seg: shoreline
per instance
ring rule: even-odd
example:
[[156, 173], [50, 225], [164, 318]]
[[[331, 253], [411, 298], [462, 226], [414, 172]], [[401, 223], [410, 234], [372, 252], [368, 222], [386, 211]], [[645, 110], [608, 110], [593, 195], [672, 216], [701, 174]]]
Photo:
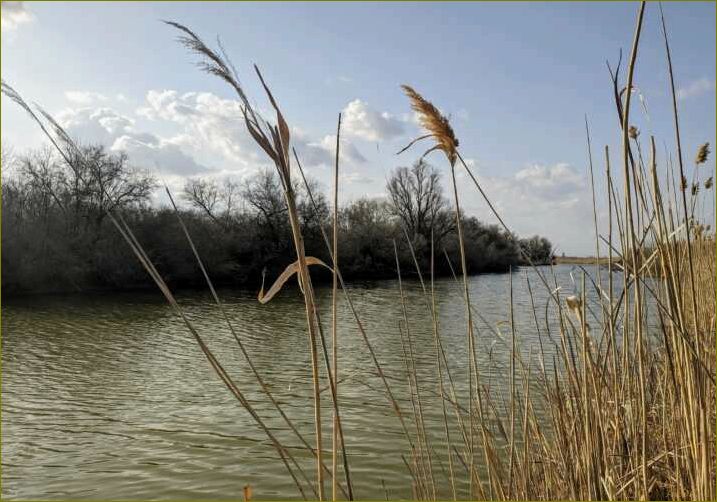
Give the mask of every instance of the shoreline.
[[[149, 294], [156, 293], [163, 298], [156, 285], [149, 282], [145, 284], [129, 285], [125, 287], [96, 287], [60, 290], [25, 290], [3, 291], [1, 297], [0, 304], [10, 304], [14, 301], [23, 301], [34, 298], [72, 296], [127, 294], [137, 293], [142, 294]], [[261, 281], [259, 278], [256, 283], [244, 282], [233, 283], [222, 281], [213, 281], [215, 288], [225, 290], [233, 290], [252, 295], [257, 294], [261, 286]], [[346, 278], [347, 286], [356, 285], [368, 285], [385, 281], [397, 280], [396, 275], [378, 275], [373, 277], [359, 276]], [[169, 286], [175, 294], [209, 292], [206, 283], [193, 282], [173, 285]], [[468, 273], [469, 277], [484, 275], [505, 274], [509, 273], [509, 268], [504, 269], [488, 269]], [[312, 282], [318, 287], [331, 285], [330, 280], [317, 273], [316, 277], [312, 276]], [[414, 270], [409, 272], [403, 272], [403, 281], [420, 280]], [[530, 265], [521, 264], [513, 267], [513, 272], [526, 268], [530, 269]], [[440, 274], [435, 276], [436, 279], [444, 279], [451, 278], [451, 274]], [[549, 262], [535, 265], [539, 267], [550, 266]]]
[[[596, 261], [602, 266], [610, 266], [610, 259], [607, 257], [600, 257], [598, 261], [594, 256], [581, 257], [579, 256], [555, 256], [553, 259], [553, 265], [563, 264], [586, 265], [595, 265]], [[612, 261], [613, 266], [621, 263], [621, 260], [617, 258], [613, 258]]]

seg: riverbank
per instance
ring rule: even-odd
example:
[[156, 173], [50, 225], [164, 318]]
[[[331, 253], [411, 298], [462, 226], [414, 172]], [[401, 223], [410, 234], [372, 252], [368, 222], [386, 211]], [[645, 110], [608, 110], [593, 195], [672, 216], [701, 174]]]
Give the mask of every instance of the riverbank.
[[[578, 256], [555, 256], [553, 259], [553, 264], [561, 264], [584, 265], [595, 265], [596, 261], [599, 265], [606, 266], [610, 265], [610, 259], [607, 257], [601, 257], [597, 259], [593, 256], [584, 257]], [[620, 259], [613, 258], [612, 261], [613, 266], [622, 263]]]
[[[120, 285], [85, 287], [60, 287], [53, 289], [40, 289], [28, 290], [3, 288], [2, 304], [10, 304], [16, 300], [24, 302], [28, 300], [58, 297], [74, 297], [97, 296], [110, 297], [114, 295], [121, 296], [134, 294], [143, 295], [162, 295], [148, 276], [146, 281]], [[223, 277], [211, 277], [214, 286], [226, 291], [231, 291], [252, 296], [257, 295], [262, 283], [260, 274], [255, 274], [251, 280], [239, 280]], [[383, 283], [396, 280], [396, 273], [395, 270], [382, 274], [353, 274], [345, 277], [347, 288], [370, 288]], [[180, 296], [187, 295], [199, 295], [210, 292], [202, 276], [198, 275], [191, 281], [167, 281], [174, 293]], [[507, 274], [511, 269], [515, 272], [527, 267], [524, 263], [510, 266], [490, 267], [480, 270], [474, 270], [469, 273], [469, 277]], [[320, 267], [316, 267], [311, 270], [312, 283], [317, 287], [330, 286], [332, 281], [331, 273]], [[402, 276], [405, 281], [421, 280], [415, 270], [402, 270]], [[437, 280], [448, 279], [454, 276], [441, 268], [433, 277]], [[290, 280], [282, 289], [298, 288], [298, 283]], [[271, 282], [277, 277], [268, 271], [266, 281]], [[547, 266], [547, 263], [541, 263], [537, 266]]]

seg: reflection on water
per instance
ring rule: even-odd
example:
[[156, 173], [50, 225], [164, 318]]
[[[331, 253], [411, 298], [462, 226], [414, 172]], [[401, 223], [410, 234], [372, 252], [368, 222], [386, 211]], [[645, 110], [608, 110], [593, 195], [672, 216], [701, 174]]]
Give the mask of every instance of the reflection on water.
[[[255, 498], [295, 498], [299, 494], [270, 443], [215, 375], [187, 331], [158, 294], [144, 292], [105, 295], [61, 296], [20, 299], [2, 307], [2, 497], [7, 498], [173, 498], [241, 498], [243, 485], [251, 484]], [[407, 453], [406, 442], [348, 308], [341, 302], [339, 367], [342, 380], [340, 392], [346, 442], [357, 498], [383, 499], [388, 491], [389, 498], [411, 497], [410, 478], [400, 456]], [[260, 305], [250, 292], [220, 291], [235, 326], [267, 384], [305, 437], [313, 444], [313, 412], [308, 345], [302, 299], [297, 290], [286, 290], [266, 305]], [[352, 298], [376, 351], [408, 416], [411, 410], [398, 327], [401, 314], [397, 281], [386, 281], [352, 287]], [[295, 453], [311, 476], [313, 464], [261, 394], [230, 334], [208, 295], [180, 295], [180, 302], [226, 368], [282, 441], [296, 447]], [[508, 273], [471, 277], [472, 300], [484, 320], [477, 318], [477, 348], [483, 380], [494, 388], [507, 386], [508, 351], [494, 330], [509, 337]], [[418, 281], [405, 281], [408, 315], [424, 400], [426, 425], [440, 460], [443, 434], [442, 412], [436, 393], [435, 355], [429, 308]], [[461, 285], [444, 278], [436, 283], [442, 340], [459, 392], [466, 380], [466, 339]], [[548, 355], [553, 349], [545, 334], [547, 292], [534, 272], [523, 269], [513, 273], [516, 324], [522, 353], [536, 352], [538, 336], [525, 278], [530, 277], [538, 321]], [[577, 294], [580, 288], [579, 270], [566, 265], [554, 269], [563, 294]], [[330, 289], [318, 288], [323, 322], [330, 326]], [[330, 425], [330, 399], [324, 392], [324, 422]], [[327, 424], [325, 444], [330, 444], [330, 428]], [[444, 475], [437, 464], [438, 480]]]

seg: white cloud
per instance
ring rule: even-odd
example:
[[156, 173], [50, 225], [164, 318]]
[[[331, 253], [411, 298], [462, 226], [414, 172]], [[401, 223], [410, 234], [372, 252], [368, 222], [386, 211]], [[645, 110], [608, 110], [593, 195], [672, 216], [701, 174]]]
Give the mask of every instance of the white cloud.
[[[162, 120], [177, 124], [183, 131], [173, 141], [182, 146], [185, 151], [211, 152], [226, 163], [233, 164], [237, 170], [252, 171], [258, 167], [269, 163], [267, 156], [256, 144], [247, 131], [239, 101], [222, 99], [211, 93], [189, 93], [181, 94], [174, 90], [152, 90], [147, 93], [146, 99], [147, 105], [137, 110], [139, 115], [154, 121]], [[332, 166], [334, 162], [335, 150], [335, 136], [328, 135], [319, 140], [312, 138], [300, 129], [293, 127], [291, 137], [291, 144], [296, 148], [304, 167]], [[360, 164], [366, 162], [365, 158], [353, 144], [342, 138], [341, 151], [341, 161], [353, 164]]]
[[500, 196], [498, 204], [515, 214], [533, 215], [538, 211], [549, 209], [569, 210], [580, 205], [587, 192], [587, 180], [573, 168], [566, 164], [560, 163], [552, 166], [535, 165], [522, 169], [510, 177], [500, 177], [488, 178], [489, 183]]
[[15, 30], [22, 24], [29, 23], [35, 18], [25, 7], [25, 2], [19, 1], [2, 1], [0, 4], [0, 12], [1, 28], [3, 32]]
[[293, 140], [293, 144], [296, 149], [300, 160], [303, 167], [326, 167], [332, 165], [334, 161], [334, 155], [332, 151], [326, 148], [320, 143], [311, 142], [307, 140], [294, 137]]
[[524, 195], [534, 199], [542, 200], [545, 204], [556, 205], [560, 207], [569, 207], [575, 205], [578, 201], [578, 196], [585, 186], [584, 180], [575, 169], [563, 163], [552, 166], [534, 165], [517, 172], [511, 181], [515, 187], [523, 191]]
[[[139, 165], [167, 174], [186, 176], [199, 174], [213, 176], [221, 173], [244, 177], [271, 163], [268, 158], [247, 132], [239, 102], [221, 98], [211, 93], [201, 92], [180, 93], [175, 90], [151, 90], [147, 93], [144, 105], [137, 109], [134, 119], [120, 113], [107, 106], [99, 107], [83, 106], [58, 113], [58, 119], [71, 135], [82, 142], [100, 143], [115, 151], [122, 150], [127, 152], [131, 160]], [[331, 134], [317, 140], [295, 127], [292, 131], [292, 146], [296, 147], [304, 166], [308, 168], [332, 166], [334, 162], [336, 137]], [[350, 141], [342, 137], [340, 161], [348, 167], [365, 163], [366, 159]], [[68, 99], [84, 103], [101, 100], [118, 101], [96, 93], [76, 92], [67, 94]], [[137, 122], [144, 123], [144, 130], [137, 128]]]
[[57, 120], [67, 131], [71, 136], [81, 142], [101, 143], [109, 146], [119, 136], [132, 130], [134, 120], [121, 114], [108, 107], [96, 108], [84, 107], [77, 109], [68, 109], [61, 112], [57, 115]]
[[170, 140], [161, 139], [149, 133], [142, 134], [128, 134], [121, 136], [115, 140], [110, 149], [116, 151], [125, 151], [135, 164], [165, 173], [187, 176], [207, 172], [207, 168], [201, 165], [191, 156], [183, 152], [180, 146]]
[[[292, 128], [292, 143], [296, 149], [303, 166], [314, 167], [326, 167], [333, 166], [335, 162], [336, 135], [326, 135], [319, 141], [312, 141], [300, 128]], [[340, 148], [340, 163], [361, 164], [368, 161], [353, 144], [342, 138]]]
[[[367, 160], [355, 145], [342, 138], [340, 141], [340, 149], [339, 154], [341, 162], [346, 162], [360, 164], [367, 162]], [[326, 135], [319, 144], [320, 144], [322, 148], [331, 153], [332, 159], [335, 157], [336, 139], [336, 135]], [[331, 163], [333, 166], [335, 159]]]
[[65, 96], [68, 101], [81, 105], [90, 105], [97, 102], [102, 102], [107, 101], [107, 97], [102, 94], [94, 92], [86, 91], [66, 91]]
[[678, 89], [677, 94], [678, 99], [683, 100], [700, 96], [706, 94], [715, 90], [715, 81], [707, 78], [702, 78], [688, 83], [687, 85]]
[[253, 141], [246, 130], [240, 105], [238, 101], [223, 99], [213, 94], [192, 92], [181, 94], [174, 90], [150, 90], [146, 96], [146, 106], [137, 110], [137, 114], [153, 121], [163, 121], [171, 123], [180, 128], [181, 132], [175, 139], [175, 143], [180, 144], [185, 150], [199, 153], [203, 156], [211, 155], [219, 161], [230, 164], [237, 170], [246, 170], [258, 164], [266, 164], [268, 160], [265, 155]]
[[74, 139], [81, 143], [100, 143], [115, 151], [125, 151], [129, 156], [133, 164], [156, 171], [186, 175], [207, 171], [207, 168], [198, 163], [192, 156], [184, 152], [180, 145], [170, 139], [164, 139], [147, 132], [136, 132], [134, 119], [123, 115], [108, 107], [96, 108], [85, 107], [77, 109], [67, 109], [57, 115], [58, 121]]
[[[187, 93], [180, 95], [176, 90], [149, 90], [146, 96], [148, 106], [138, 109], [137, 113], [151, 120], [164, 120], [185, 123], [188, 117], [194, 114], [194, 108], [198, 106], [197, 99], [198, 93]], [[240, 110], [237, 103], [233, 101], [227, 100], [226, 103], [217, 103], [229, 105], [218, 112], [226, 116], [233, 108], [236, 115], [240, 114]]]
[[[562, 163], [549, 166], [533, 165], [525, 168], [509, 176], [483, 176], [477, 174], [479, 182], [496, 209], [508, 226], [522, 237], [538, 234], [547, 237], [553, 244], [568, 252], [589, 253], [594, 249], [594, 237], [591, 195], [587, 178], [569, 165]], [[496, 219], [471, 182], [468, 180], [460, 183], [459, 191], [466, 211], [487, 222], [498, 223]]]
[[387, 112], [379, 112], [369, 107], [367, 103], [359, 99], [355, 99], [348, 104], [342, 113], [342, 129], [347, 136], [354, 137], [370, 141], [381, 141], [390, 140], [403, 135], [405, 130], [404, 123], [398, 118], [393, 116]]

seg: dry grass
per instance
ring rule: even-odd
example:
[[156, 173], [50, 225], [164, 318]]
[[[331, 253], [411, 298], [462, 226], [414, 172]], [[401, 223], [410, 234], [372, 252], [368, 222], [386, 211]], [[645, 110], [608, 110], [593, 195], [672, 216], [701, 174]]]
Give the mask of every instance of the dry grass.
[[[200, 68], [226, 81], [238, 93], [247, 130], [275, 165], [283, 187], [297, 257], [263, 300], [267, 300], [295, 273], [303, 291], [312, 370], [314, 445], [308, 442], [274, 398], [234, 330], [183, 222], [179, 220], [212, 295], [259, 385], [292, 434], [316, 462], [313, 477], [254, 409], [195, 329], [120, 214], [108, 214], [197, 343], [217, 375], [267, 435], [303, 498], [326, 499], [325, 478], [331, 477], [331, 499], [355, 497], [343, 436], [338, 386], [337, 297], [341, 289], [375, 369], [384, 386], [388, 402], [401, 425], [409, 455], [401, 457], [411, 477], [415, 499], [443, 498], [552, 500], [561, 499], [715, 499], [715, 233], [703, 220], [710, 209], [707, 198], [714, 200], [711, 177], [688, 197], [674, 87], [672, 83], [678, 169], [656, 155], [654, 138], [650, 136], [644, 157], [640, 133], [629, 121], [632, 83], [645, 7], [641, 3], [624, 87], [619, 82], [619, 66], [612, 74], [622, 137], [620, 176], [615, 179], [605, 147], [606, 199], [609, 215], [607, 234], [600, 234], [595, 216], [596, 278], [583, 274], [580, 295], [562, 298], [554, 274], [532, 267], [549, 296], [545, 327], [540, 327], [531, 284], [527, 282], [540, 348], [525, 357], [516, 326], [512, 276], [507, 311], [511, 335], [504, 342], [510, 356], [508, 398], [480, 378], [495, 368], [479, 368], [474, 319], [484, 319], [470, 297], [455, 169], [459, 161], [503, 227], [510, 230], [459, 153], [457, 135], [440, 111], [411, 87], [402, 86], [427, 133], [410, 143], [402, 152], [424, 138], [435, 142], [423, 155], [438, 150], [445, 154], [450, 168], [461, 262], [460, 267], [466, 327], [467, 395], [460, 396], [442, 343], [433, 278], [434, 250], [432, 245], [429, 288], [415, 257], [414, 262], [432, 321], [435, 389], [420, 380], [420, 365], [410, 326], [400, 267], [397, 259], [399, 298], [403, 319], [399, 326], [410, 413], [403, 410], [363, 327], [341, 275], [337, 253], [337, 222], [340, 119], [337, 133], [332, 240], [322, 228], [333, 271], [331, 358], [321, 327], [308, 266], [319, 261], [306, 255], [295, 200], [289, 127], [258, 68], [257, 75], [276, 114], [274, 125], [254, 110], [226, 54], [213, 51], [191, 30], [173, 22], [183, 44], [201, 58]], [[78, 149], [53, 118], [40, 110], [41, 119], [12, 88], [3, 83], [3, 92], [27, 110], [62, 154]], [[333, 407], [331, 467], [324, 463], [320, 358], [322, 354]], [[441, 407], [443, 439], [429, 436], [424, 415], [427, 406]], [[697, 151], [695, 166], [702, 166], [709, 158], [707, 143]], [[546, 357], [542, 340], [553, 340], [557, 349], [552, 357]], [[671, 83], [672, 73], [667, 30], [662, 18]], [[314, 200], [295, 151], [294, 163]], [[599, 257], [600, 244], [606, 245], [608, 257]], [[599, 269], [607, 262], [607, 285]], [[692, 183], [700, 184], [696, 168]]]

